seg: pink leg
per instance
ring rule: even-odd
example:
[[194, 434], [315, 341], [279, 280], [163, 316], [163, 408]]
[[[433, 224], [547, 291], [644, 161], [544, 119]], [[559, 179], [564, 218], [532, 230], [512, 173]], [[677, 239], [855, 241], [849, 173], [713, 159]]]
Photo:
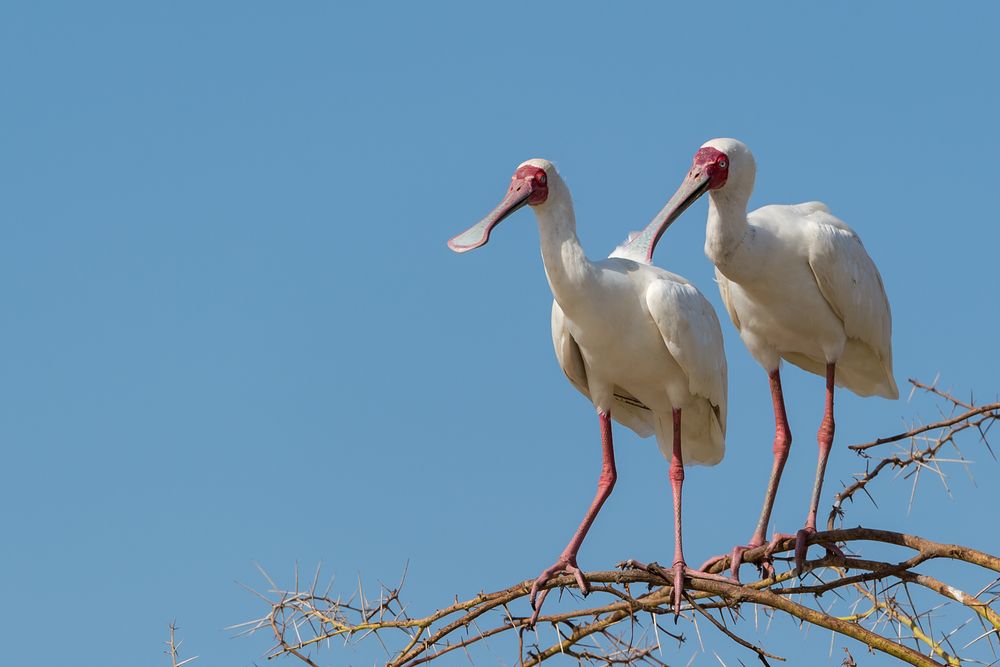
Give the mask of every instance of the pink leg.
[[534, 611], [528, 626], [533, 626], [537, 619], [543, 602], [549, 589], [540, 590], [542, 586], [557, 574], [564, 572], [573, 573], [584, 596], [589, 593], [589, 587], [576, 561], [578, 551], [591, 526], [605, 501], [610, 495], [617, 478], [615, 466], [610, 413], [599, 412], [602, 450], [603, 454], [602, 470], [598, 482], [596, 495], [581, 524], [560, 556], [553, 565], [541, 573], [532, 586], [529, 598]]
[[[810, 508], [805, 527], [795, 534], [795, 570], [797, 575], [801, 574], [808, 547], [807, 538], [816, 532], [816, 519], [825, 472], [834, 437], [835, 426], [833, 412], [834, 407], [835, 363], [828, 363], [826, 370], [826, 397], [824, 415], [817, 437], [819, 449], [817, 468]], [[792, 536], [777, 533], [773, 538], [769, 548], [773, 549], [779, 542]], [[832, 554], [842, 556], [842, 552], [835, 545], [824, 543], [823, 546]]]
[[727, 578], [687, 567], [683, 554], [682, 505], [682, 491], [685, 474], [683, 465], [681, 423], [682, 409], [672, 410], [673, 426], [672, 454], [669, 469], [669, 476], [672, 490], [674, 510], [674, 525], [675, 549], [672, 572], [667, 572], [655, 564], [646, 565], [633, 560], [627, 561], [623, 565], [627, 567], [635, 567], [653, 572], [671, 581], [673, 590], [673, 603], [676, 623], [683, 597], [684, 577], [687, 576], [693, 579], [706, 579], [732, 583]]
[[[792, 439], [784, 404], [779, 369], [769, 372], [769, 378], [775, 422], [775, 435], [773, 445], [773, 464], [760, 517], [750, 541], [747, 545], [733, 547], [730, 559], [732, 577], [738, 581], [743, 552], [764, 544], [766, 533], [784, 466], [788, 456]], [[768, 561], [761, 565], [762, 572], [773, 573], [773, 569]], [[725, 556], [719, 556], [705, 563], [701, 568], [705, 569]]]
[[819, 448], [819, 455], [816, 476], [810, 510], [807, 519], [806, 529], [815, 532], [817, 514], [825, 472], [833, 442], [835, 430], [834, 412], [835, 364], [830, 362], [827, 366], [826, 379], [826, 396], [824, 416], [817, 437]]
[[673, 409], [673, 446], [669, 474], [673, 494], [675, 534], [675, 551], [673, 565], [674, 574], [673, 585], [675, 621], [679, 612], [682, 599], [685, 564], [683, 553], [682, 532], [682, 489], [685, 476], [683, 465], [681, 445], [681, 409]]
[[835, 363], [828, 363], [826, 371], [826, 395], [824, 415], [817, 437], [819, 451], [817, 468], [810, 508], [805, 527], [797, 533], [796, 538], [795, 558], [797, 571], [801, 571], [801, 566], [805, 559], [807, 547], [806, 540], [808, 536], [816, 532], [816, 520], [826, 468], [833, 442], [835, 429], [834, 414]]
[[669, 473], [673, 495], [674, 511], [675, 545], [675, 551], [673, 563], [673, 599], [676, 623], [683, 595], [684, 576], [728, 582], [727, 578], [687, 568], [683, 554], [682, 527], [682, 490], [685, 474], [683, 466], [681, 428], [681, 409], [673, 409], [673, 431], [672, 454]]
[[779, 369], [775, 369], [769, 375], [775, 421], [775, 436], [772, 450], [774, 458], [761, 515], [750, 542], [751, 546], [758, 546], [764, 543], [767, 529], [775, 500], [777, 490], [789, 452], [792, 440], [792, 436], [788, 424], [781, 385]]

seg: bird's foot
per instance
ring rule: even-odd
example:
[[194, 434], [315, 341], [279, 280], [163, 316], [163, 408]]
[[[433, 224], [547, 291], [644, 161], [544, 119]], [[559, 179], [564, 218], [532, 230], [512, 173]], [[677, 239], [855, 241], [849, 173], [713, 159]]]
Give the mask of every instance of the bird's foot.
[[701, 569], [689, 568], [683, 560], [674, 561], [672, 571], [665, 571], [655, 564], [650, 564], [649, 568], [656, 567], [662, 572], [662, 576], [672, 582], [673, 594], [673, 606], [676, 623], [679, 616], [681, 603], [683, 599], [684, 577], [691, 579], [702, 579], [716, 581], [729, 584], [733, 583], [732, 579], [725, 576], [706, 572]]
[[[765, 552], [766, 557], [771, 557], [780, 544], [787, 540], [794, 539], [794, 572], [796, 577], [800, 577], [803, 573], [804, 565], [806, 558], [809, 538], [817, 532], [814, 526], [806, 526], [798, 531], [795, 535], [780, 533], [775, 533]], [[830, 556], [843, 558], [844, 554], [835, 544], [828, 542], [820, 542]]]
[[544, 585], [557, 575], [567, 573], [573, 575], [583, 595], [589, 595], [590, 587], [576, 563], [575, 555], [571, 556], [563, 555], [554, 564], [542, 572], [533, 584], [530, 592], [529, 599], [533, 612], [527, 624], [529, 628], [533, 627], [538, 619], [542, 605], [550, 589], [541, 589]]
[[[730, 554], [724, 554], [713, 557], [704, 563], [699, 569], [706, 572], [713, 566], [729, 557], [730, 563], [730, 568], [731, 576], [727, 579], [731, 582], [740, 583], [739, 574], [739, 569], [743, 562], [743, 554], [747, 551], [754, 549], [762, 545], [764, 542], [756, 542], [752, 541], [748, 544], [734, 546]], [[756, 565], [759, 572], [762, 577], [769, 577], [774, 575], [774, 570], [771, 556], [765, 555]]]
[[654, 561], [648, 564], [631, 559], [618, 564], [617, 567], [622, 570], [635, 569], [649, 572], [662, 578], [671, 584], [673, 591], [673, 603], [676, 623], [680, 610], [680, 605], [683, 598], [683, 581], [685, 576], [691, 579], [705, 579], [730, 584], [735, 583], [728, 577], [703, 571], [703, 569], [694, 569], [687, 567], [683, 560], [675, 562], [671, 570], [667, 570]]
[[673, 591], [673, 606], [675, 618], [674, 619], [676, 625], [680, 612], [680, 608], [683, 597], [684, 574], [686, 566], [683, 560], [675, 562], [673, 566], [673, 579], [672, 583]]
[[[796, 535], [795, 555], [796, 569], [796, 576], [801, 575], [803, 566], [805, 559], [808, 546], [808, 539], [817, 533], [816, 527], [811, 526], [807, 526], [798, 531]], [[845, 556], [842, 550], [835, 544], [831, 542], [818, 542], [826, 550], [829, 557], [844, 558]]]

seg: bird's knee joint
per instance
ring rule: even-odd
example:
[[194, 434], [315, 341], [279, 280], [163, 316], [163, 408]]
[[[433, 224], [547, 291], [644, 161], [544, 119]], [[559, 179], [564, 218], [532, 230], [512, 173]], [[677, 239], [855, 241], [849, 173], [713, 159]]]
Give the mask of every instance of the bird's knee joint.
[[828, 419], [824, 419], [821, 425], [817, 436], [820, 443], [826, 445], [832, 444], [834, 438], [835, 428], [835, 424], [832, 418]]
[[683, 466], [677, 465], [671, 465], [669, 472], [669, 476], [671, 480], [677, 482], [681, 482], [685, 479], [685, 475]]
[[773, 453], [776, 455], [787, 453], [792, 443], [792, 435], [789, 429], [780, 429], [776, 431], [773, 447]]

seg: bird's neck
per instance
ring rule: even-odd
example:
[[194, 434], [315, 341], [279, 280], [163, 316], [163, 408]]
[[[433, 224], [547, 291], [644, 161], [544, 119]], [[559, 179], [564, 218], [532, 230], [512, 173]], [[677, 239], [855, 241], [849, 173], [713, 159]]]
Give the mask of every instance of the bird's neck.
[[593, 276], [593, 266], [586, 257], [576, 233], [575, 217], [572, 204], [568, 197], [550, 197], [549, 201], [535, 208], [540, 235], [540, 246], [546, 275], [555, 298], [563, 307], [573, 302], [585, 291], [587, 282]]
[[710, 193], [705, 248], [705, 252], [709, 259], [726, 274], [726, 266], [739, 264], [739, 257], [748, 239], [750, 230], [747, 218], [747, 207], [749, 195], [738, 191], [728, 192], [724, 190], [715, 190]]

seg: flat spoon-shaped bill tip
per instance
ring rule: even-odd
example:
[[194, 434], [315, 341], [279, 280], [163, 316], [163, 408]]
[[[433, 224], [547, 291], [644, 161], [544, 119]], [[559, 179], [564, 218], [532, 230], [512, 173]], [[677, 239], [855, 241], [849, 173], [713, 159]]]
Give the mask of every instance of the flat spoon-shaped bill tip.
[[472, 226], [472, 227], [450, 239], [447, 243], [449, 248], [458, 253], [463, 253], [485, 245], [488, 241], [492, 227], [499, 221], [491, 221], [489, 217]]
[[484, 218], [465, 231], [457, 235], [448, 241], [448, 247], [456, 252], [461, 253], [483, 246], [488, 242], [492, 229], [502, 221], [527, 203], [532, 193], [530, 188], [520, 188], [516, 189], [512, 187], [500, 204]]

